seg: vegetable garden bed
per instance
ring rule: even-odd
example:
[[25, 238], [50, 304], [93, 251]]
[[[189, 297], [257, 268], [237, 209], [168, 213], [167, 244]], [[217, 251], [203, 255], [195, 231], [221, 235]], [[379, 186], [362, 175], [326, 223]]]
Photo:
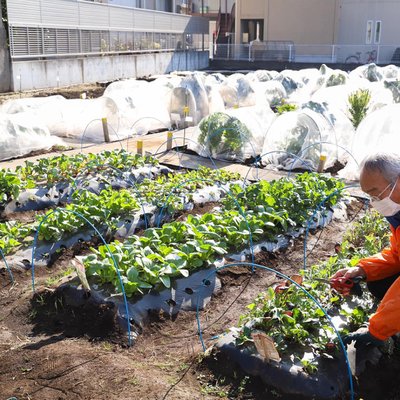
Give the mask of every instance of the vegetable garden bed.
[[[332, 219], [332, 209], [343, 195], [344, 183], [328, 177], [308, 173], [275, 181], [243, 185], [236, 175], [217, 170], [181, 171], [174, 172], [159, 165], [155, 159], [138, 157], [122, 151], [72, 158], [64, 156], [19, 168], [16, 172], [2, 171], [0, 178], [2, 193], [2, 222], [0, 226], [0, 246], [7, 260], [16, 285], [10, 286], [11, 275], [5, 270], [1, 271], [2, 287], [1, 303], [8, 312], [6, 332], [14, 330], [13, 324], [22, 328], [23, 334], [33, 332], [36, 341], [52, 337], [51, 347], [58, 342], [58, 350], [72, 337], [87, 337], [109, 343], [127, 344], [126, 327], [130, 327], [134, 347], [125, 350], [132, 356], [142, 348], [160, 344], [163, 337], [178, 342], [175, 352], [172, 345], [167, 346], [176, 358], [182, 359], [182, 345], [187, 339], [188, 347], [184, 354], [199, 353], [194, 310], [199, 309], [203, 340], [208, 340], [239, 320], [239, 314], [243, 315], [234, 345], [254, 347], [250, 330], [265, 331], [277, 341], [277, 349], [282, 358], [290, 356], [291, 345], [302, 340], [307, 333], [311, 339], [305, 350], [319, 356], [324, 346], [333, 341], [332, 336], [312, 335], [307, 324], [319, 323], [322, 316], [301, 297], [294, 287], [288, 286], [283, 296], [291, 296], [291, 300], [280, 301], [280, 294], [270, 289], [256, 298], [256, 293], [271, 285], [275, 277], [263, 271], [253, 271], [249, 266], [218, 273], [214, 272], [234, 259], [258, 263], [268, 256], [267, 266], [295, 243], [301, 246], [305, 234], [309, 236]], [[322, 267], [305, 268], [302, 274], [304, 287], [316, 296], [327, 293], [327, 287], [313, 284], [312, 276], [326, 277], [341, 263], [348, 262], [350, 243], [347, 239], [342, 246], [342, 253]], [[312, 376], [318, 366], [313, 359], [305, 360], [296, 355], [296, 362], [303, 373]], [[24, 394], [12, 384], [5, 369], [0, 375], [7, 378], [6, 395]], [[138, 398], [159, 398], [160, 393], [153, 388], [150, 397], [144, 386], [138, 389]], [[32, 301], [27, 272], [33, 272], [37, 291]], [[29, 319], [23, 323], [9, 308], [12, 303]], [[333, 295], [326, 301], [339, 310], [343, 302]], [[253, 322], [269, 312], [267, 307], [273, 307], [277, 312], [263, 321]], [[367, 312], [344, 316], [349, 319], [366, 320]], [[292, 276], [302, 264], [302, 256], [289, 269]], [[24, 342], [23, 347], [17, 347], [22, 357], [29, 348], [29, 342]], [[103, 398], [90, 384], [90, 398]], [[367, 252], [383, 243], [369, 243], [367, 234]], [[63, 387], [61, 397], [68, 398], [68, 390]], [[245, 305], [251, 303], [248, 313], [244, 315]], [[191, 388], [203, 384], [200, 378]], [[323, 330], [329, 330], [326, 323], [321, 322]], [[301, 304], [301, 312], [296, 311], [296, 304]], [[267, 323], [273, 320], [273, 332]], [[199, 204], [213, 204], [202, 209]], [[173, 334], [159, 334], [167, 329]], [[35, 219], [27, 222], [27, 214]], [[288, 302], [295, 306], [286, 310]], [[80, 341], [89, 354], [91, 350]], [[11, 365], [8, 359], [3, 368]]]

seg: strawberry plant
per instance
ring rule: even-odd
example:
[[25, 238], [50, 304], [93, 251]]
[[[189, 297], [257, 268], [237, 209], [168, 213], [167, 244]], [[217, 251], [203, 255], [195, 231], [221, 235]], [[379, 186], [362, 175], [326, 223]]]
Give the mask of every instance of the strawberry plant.
[[340, 181], [313, 173], [305, 173], [296, 176], [295, 179], [288, 179], [284, 178], [277, 181], [268, 182], [266, 181], [261, 181], [244, 189], [240, 185], [235, 185], [230, 189], [235, 198], [227, 197], [222, 201], [226, 208], [232, 209], [237, 208], [237, 202], [246, 212], [251, 211], [258, 213], [267, 213], [262, 216], [267, 220], [272, 217], [277, 222], [286, 230], [291, 226], [303, 226], [308, 220], [322, 201], [329, 197], [324, 204], [323, 210], [328, 208], [335, 204], [340, 197], [344, 184]]
[[[246, 345], [252, 342], [251, 334], [253, 330], [262, 330], [273, 339], [277, 349], [282, 357], [294, 356], [303, 361], [304, 369], [310, 373], [316, 370], [318, 357], [328, 352], [332, 353], [338, 350], [335, 334], [323, 312], [317, 307], [314, 302], [295, 286], [285, 282], [274, 289], [270, 288], [256, 298], [254, 302], [247, 306], [248, 312], [242, 315], [239, 320], [240, 329], [237, 338], [238, 345]], [[386, 222], [377, 212], [371, 212], [365, 216], [350, 229], [345, 235], [338, 254], [321, 263], [299, 272], [304, 278], [302, 284], [307, 291], [322, 304], [332, 317], [339, 316], [341, 321], [339, 327], [342, 334], [358, 329], [369, 317], [374, 310], [374, 302], [369, 292], [364, 292], [362, 297], [351, 296], [351, 301], [343, 297], [322, 280], [326, 280], [342, 267], [357, 264], [360, 258], [374, 254], [389, 243], [389, 230]], [[315, 354], [314, 360], [303, 360], [303, 354], [310, 351]]]

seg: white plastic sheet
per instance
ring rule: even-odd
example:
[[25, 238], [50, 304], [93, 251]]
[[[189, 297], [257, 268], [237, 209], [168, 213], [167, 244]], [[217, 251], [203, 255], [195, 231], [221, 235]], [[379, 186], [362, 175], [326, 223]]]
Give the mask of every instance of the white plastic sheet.
[[52, 105], [59, 103], [64, 104], [67, 100], [63, 96], [59, 95], [43, 97], [33, 97], [16, 99], [12, 99], [5, 102], [0, 106], [0, 112], [11, 114], [36, 110], [39, 110], [43, 108], [52, 107]]
[[189, 126], [197, 125], [201, 120], [203, 118], [209, 114], [209, 102], [207, 90], [205, 84], [205, 75], [200, 73], [194, 73], [183, 78], [179, 85], [173, 89], [170, 106], [170, 113], [172, 122], [178, 127], [182, 128]]
[[153, 82], [140, 81], [133, 79], [113, 83], [107, 87], [104, 96], [112, 99], [115, 103], [119, 117], [118, 126], [118, 134], [123, 136], [132, 135], [143, 135], [153, 130], [170, 129], [171, 125], [170, 121], [169, 108], [172, 91], [176, 81], [172, 79], [158, 79]]
[[8, 114], [0, 113], [0, 160], [5, 160], [25, 155], [35, 151], [46, 150], [57, 144], [63, 143], [57, 138], [51, 137], [48, 129], [39, 120], [32, 120], [32, 118], [24, 113]]
[[107, 124], [110, 137], [111, 140], [116, 140], [124, 137], [124, 132], [120, 131], [119, 120], [119, 112], [117, 104], [110, 98], [102, 96], [96, 99], [76, 99], [68, 100], [66, 104], [61, 107], [57, 110], [60, 116], [58, 120], [49, 126], [50, 134], [58, 136], [72, 138], [79, 141], [104, 142], [104, 136], [102, 118], [107, 118]]
[[355, 78], [344, 85], [340, 85], [328, 87], [324, 87], [316, 91], [311, 98], [312, 101], [328, 104], [329, 106], [340, 109], [343, 112], [349, 115], [349, 107], [350, 107], [348, 99], [351, 94], [356, 92], [361, 89], [370, 91], [371, 99], [368, 108], [367, 114], [372, 112], [386, 105], [392, 104], [394, 101], [393, 95], [390, 89], [385, 87], [384, 82], [374, 82], [372, 83], [365, 79], [361, 78]]
[[[325, 167], [330, 167], [337, 161], [346, 162], [349, 153], [347, 149], [350, 145], [352, 129], [350, 122], [336, 110], [336, 117], [332, 110], [327, 109], [323, 104], [311, 103], [302, 109], [284, 113], [276, 119], [268, 131], [264, 144], [262, 161], [266, 164], [272, 164], [280, 168], [289, 170], [299, 168], [299, 169], [316, 170], [318, 166], [320, 157], [323, 153], [327, 157]], [[340, 121], [335, 129], [335, 123]]]
[[347, 179], [358, 179], [359, 175], [358, 164], [369, 154], [382, 151], [394, 152], [400, 155], [400, 137], [399, 133], [400, 119], [400, 104], [393, 104], [380, 109], [372, 113], [361, 122], [356, 131], [351, 147], [351, 151], [355, 161], [351, 160], [341, 172], [340, 170], [340, 176]]
[[71, 138], [77, 141], [92, 141], [99, 142], [104, 141], [102, 118], [107, 118], [107, 123], [111, 141], [116, 139], [125, 137], [127, 132], [120, 128], [119, 109], [116, 103], [110, 98], [102, 96], [96, 99], [77, 99], [67, 100], [60, 96], [51, 96], [53, 97], [33, 98], [14, 100], [3, 105], [3, 109], [13, 113], [12, 115], [19, 115], [23, 119], [25, 124], [29, 124], [28, 120], [35, 121], [30, 128], [35, 129], [36, 121], [40, 121], [40, 125], [46, 127], [51, 135]]
[[[174, 73], [158, 77], [155, 81], [149, 82], [132, 79], [115, 82], [108, 86], [103, 96], [97, 99], [77, 100], [68, 100], [60, 96], [12, 100], [2, 105], [0, 109], [8, 115], [19, 115], [26, 129], [34, 131], [38, 124], [53, 135], [72, 138], [77, 141], [104, 141], [102, 118], [107, 118], [109, 132], [112, 140], [133, 135], [142, 135], [152, 130], [170, 129], [174, 126], [180, 128], [199, 124], [202, 119], [217, 112], [222, 112], [239, 120], [250, 132], [250, 140], [243, 140], [243, 148], [236, 154], [226, 154], [216, 151], [212, 156], [240, 161], [264, 152], [263, 145], [284, 149], [283, 143], [287, 141], [293, 145], [291, 136], [304, 139], [309, 144], [322, 139], [337, 143], [349, 151], [351, 138], [354, 131], [349, 120], [349, 95], [360, 89], [368, 89], [371, 93], [371, 101], [368, 109], [367, 122], [374, 113], [400, 102], [399, 68], [393, 65], [382, 67], [372, 64], [361, 66], [350, 73], [331, 69], [323, 64], [319, 70], [311, 68], [298, 71], [286, 70], [281, 72], [261, 70], [244, 74], [223, 75], [219, 73], [209, 74], [198, 72]], [[297, 105], [297, 114], [286, 114], [277, 118], [270, 109], [284, 102]], [[345, 152], [338, 150], [328, 160], [327, 166], [337, 157], [346, 163]], [[201, 145], [192, 145], [193, 149], [201, 153]], [[199, 134], [197, 129], [192, 139], [197, 141]], [[266, 139], [264, 144], [265, 134], [271, 126]], [[315, 166], [315, 162], [310, 160], [310, 165]]]
[[266, 100], [271, 106], [281, 104], [283, 100], [287, 98], [287, 93], [281, 82], [273, 80], [269, 80], [271, 81], [261, 82], [255, 85], [254, 86], [256, 95], [258, 99]]
[[257, 97], [255, 91], [250, 81], [242, 74], [237, 73], [232, 75], [231, 75], [221, 84], [220, 88], [220, 92], [223, 99], [226, 108], [243, 107], [247, 107], [256, 105]]

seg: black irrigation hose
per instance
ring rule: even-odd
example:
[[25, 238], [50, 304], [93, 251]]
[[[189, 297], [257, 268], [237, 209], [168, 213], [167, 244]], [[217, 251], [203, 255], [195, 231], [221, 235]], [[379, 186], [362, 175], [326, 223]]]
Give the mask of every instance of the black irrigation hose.
[[353, 222], [354, 220], [358, 215], [361, 211], [363, 209], [368, 205], [369, 201], [369, 199], [365, 197], [353, 195], [351, 196], [355, 198], [358, 200], [363, 202], [360, 208], [355, 214], [349, 221], [349, 222]]
[[318, 243], [321, 238], [323, 231], [323, 230], [322, 228], [317, 239], [312, 248], [308, 253], [308, 257], [309, 256], [312, 254]]
[[[240, 292], [234, 299], [220, 315], [215, 320], [211, 322], [208, 326], [204, 327], [203, 332], [204, 332], [220, 320], [229, 310], [238, 299], [244, 292], [248, 286], [250, 282], [253, 275], [253, 273], [247, 280], [246, 284], [244, 286], [241, 290]], [[187, 339], [199, 335], [198, 332], [187, 335], [178, 336], [174, 335], [172, 336], [167, 334], [163, 334], [160, 330], [158, 332], [161, 336], [173, 339]]]
[[[247, 280], [246, 284], [245, 285], [240, 292], [235, 298], [216, 320], [212, 321], [212, 323], [204, 328], [202, 331], [204, 332], [220, 320], [229, 310], [238, 299], [244, 292], [250, 283], [252, 276], [253, 278], [253, 273]], [[168, 334], [164, 334], [159, 329], [157, 333], [161, 336], [172, 339], [187, 339], [199, 335], [198, 332], [192, 334], [179, 336], [174, 335], [172, 336]], [[269, 287], [272, 285], [277, 282], [273, 282], [269, 285], [265, 287]], [[169, 345], [172, 343], [170, 342], [167, 344]], [[179, 344], [179, 341], [175, 342]]]
[[[205, 327], [202, 331], [204, 332], [220, 320], [229, 310], [238, 299], [244, 292], [248, 286], [254, 274], [252, 274], [247, 280], [246, 284], [244, 286], [241, 290], [240, 292], [235, 298], [228, 306], [222, 314], [215, 320], [209, 325]], [[178, 381], [171, 385], [170, 387], [161, 400], [165, 400], [173, 389], [181, 382], [195, 363], [197, 359], [194, 359], [186, 369], [178, 380]], [[183, 336], [179, 336], [181, 337], [174, 336], [174, 338], [189, 338], [194, 336], [198, 336], [198, 331], [194, 334]], [[159, 334], [163, 336], [171, 337], [172, 336], [162, 334], [159, 330]]]
[[[313, 252], [322, 236], [324, 229], [321, 229], [321, 230], [317, 239], [312, 248], [308, 253], [308, 256], [310, 256]], [[365, 205], [365, 203], [363, 203], [356, 213], [353, 216], [348, 222], [349, 223], [353, 222], [357, 216], [358, 216], [362, 209], [364, 209]], [[361, 198], [357, 196], [353, 196], [359, 200], [366, 200], [365, 198]]]
[[178, 380], [178, 381], [173, 384], [172, 384], [163, 397], [162, 400], [165, 400], [173, 389], [181, 382], [195, 363], [196, 361], [196, 357], [185, 370], [184, 372]]
[[[251, 274], [246, 283], [239, 293], [227, 307], [220, 315], [219, 317], [210, 323], [210, 324], [203, 328], [203, 332], [207, 330], [214, 325], [223, 318], [223, 317], [230, 309], [235, 303], [238, 299], [244, 292], [247, 288], [254, 274]], [[198, 333], [195, 334], [198, 335]]]

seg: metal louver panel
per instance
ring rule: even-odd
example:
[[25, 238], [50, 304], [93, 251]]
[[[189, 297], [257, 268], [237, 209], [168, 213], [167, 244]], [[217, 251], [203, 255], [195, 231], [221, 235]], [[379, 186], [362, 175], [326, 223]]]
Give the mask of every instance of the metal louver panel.
[[101, 52], [101, 31], [91, 31], [90, 33], [91, 51], [92, 52]]
[[69, 30], [67, 29], [57, 29], [56, 33], [57, 45], [57, 54], [67, 54], [70, 52], [69, 45]]
[[43, 33], [44, 53], [47, 54], [57, 54], [57, 44], [56, 29], [52, 28], [45, 28], [43, 29]]
[[172, 23], [172, 19], [170, 15], [164, 14], [157, 14], [155, 17], [155, 19], [154, 28], [160, 31], [167, 31], [171, 30]]
[[127, 38], [126, 47], [127, 51], [133, 51], [134, 49], [134, 32], [126, 32]]
[[110, 32], [104, 31], [101, 34], [101, 51], [103, 52], [107, 52], [111, 51], [110, 46]]
[[69, 53], [74, 54], [81, 53], [80, 42], [80, 33], [78, 30], [74, 30], [70, 29], [72, 30], [68, 30], [68, 37], [69, 49]]
[[27, 39], [29, 44], [28, 47], [29, 55], [39, 55], [43, 54], [43, 45], [42, 34], [42, 30], [41, 28], [33, 27], [28, 27], [27, 30]]
[[11, 30], [10, 40], [11, 52], [12, 56], [24, 55], [29, 54], [28, 38], [27, 27], [13, 27]]
[[91, 52], [90, 39], [90, 33], [91, 31], [86, 30], [82, 30], [81, 33], [81, 42], [82, 46], [81, 51], [84, 53], [89, 53]]
[[177, 18], [174, 18], [173, 25], [173, 29], [176, 31], [185, 31], [186, 28], [188, 24], [189, 20], [186, 16], [176, 15], [174, 16]]

